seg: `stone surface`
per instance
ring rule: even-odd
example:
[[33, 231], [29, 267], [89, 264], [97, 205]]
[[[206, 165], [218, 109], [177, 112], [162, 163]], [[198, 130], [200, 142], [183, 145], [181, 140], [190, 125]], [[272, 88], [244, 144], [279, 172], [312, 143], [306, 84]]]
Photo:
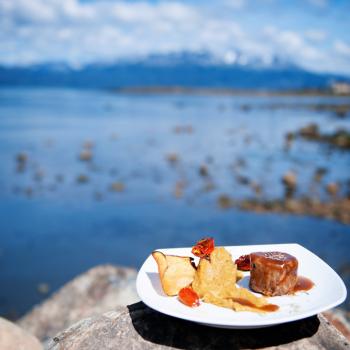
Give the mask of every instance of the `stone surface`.
[[324, 315], [330, 323], [332, 323], [350, 342], [350, 312], [341, 308], [335, 308], [324, 313]]
[[0, 318], [0, 350], [43, 350], [41, 343], [33, 336], [22, 329], [18, 326], [7, 320]]
[[104, 265], [93, 268], [74, 279], [65, 285], [48, 299], [36, 307], [17, 322], [20, 326], [36, 336], [42, 341], [44, 341], [53, 336], [58, 332], [68, 327], [74, 323], [84, 318], [102, 314], [119, 306], [125, 306], [139, 300], [135, 288], [136, 270], [128, 268], [118, 267], [110, 265]]
[[180, 349], [257, 349], [261, 348], [276, 349], [305, 349], [309, 350], [316, 349], [328, 349], [337, 350], [350, 348], [348, 341], [321, 315], [308, 318], [303, 320], [267, 328], [251, 330], [231, 330], [214, 328], [203, 326], [164, 315], [152, 310], [140, 302], [125, 308], [120, 308], [102, 315], [83, 320], [60, 333], [48, 343], [47, 350], [95, 350], [130, 349], [139, 350], [176, 348]]

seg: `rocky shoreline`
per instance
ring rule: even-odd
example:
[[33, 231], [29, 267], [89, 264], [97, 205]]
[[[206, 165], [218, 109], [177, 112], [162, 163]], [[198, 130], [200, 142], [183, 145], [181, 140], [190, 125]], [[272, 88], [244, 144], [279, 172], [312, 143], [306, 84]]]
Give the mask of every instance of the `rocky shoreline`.
[[236, 208], [246, 211], [252, 211], [258, 213], [281, 213], [297, 215], [304, 215], [313, 216], [326, 219], [335, 220], [345, 224], [350, 224], [350, 199], [346, 198], [341, 198], [331, 201], [325, 202], [307, 197], [295, 199], [283, 199], [269, 200], [249, 199], [237, 201], [227, 195], [223, 195], [218, 198], [218, 206], [223, 209]]
[[333, 349], [345, 349], [349, 347], [350, 333], [349, 313], [339, 309], [332, 310], [322, 315], [284, 325], [278, 326], [281, 336], [272, 338], [275, 327], [263, 332], [256, 330], [251, 331], [221, 330], [210, 328], [179, 320], [155, 312], [139, 302], [135, 287], [136, 273], [134, 269], [109, 265], [102, 265], [91, 269], [69, 282], [45, 301], [35, 307], [15, 324], [0, 318], [0, 348], [8, 350], [77, 349], [110, 349], [130, 347], [134, 349], [193, 348], [203, 348], [206, 341], [208, 348], [220, 348], [221, 345], [236, 348], [267, 347], [275, 349], [307, 349], [311, 346], [326, 350], [331, 344]]
[[319, 127], [316, 123], [312, 123], [307, 125], [294, 133], [290, 133], [285, 137], [290, 140], [299, 137], [305, 140], [309, 141], [322, 143], [341, 150], [350, 150], [350, 134], [348, 130], [344, 128], [340, 128], [332, 133], [322, 133]]

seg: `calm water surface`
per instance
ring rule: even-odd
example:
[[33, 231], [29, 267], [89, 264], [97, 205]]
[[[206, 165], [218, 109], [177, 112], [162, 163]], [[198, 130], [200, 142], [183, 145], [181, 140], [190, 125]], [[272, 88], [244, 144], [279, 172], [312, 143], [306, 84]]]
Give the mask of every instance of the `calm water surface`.
[[[350, 287], [350, 227], [336, 222], [309, 217], [242, 212], [234, 209], [223, 211], [217, 205], [218, 195], [227, 194], [236, 199], [254, 197], [254, 191], [237, 181], [237, 176], [245, 177], [262, 186], [264, 198], [278, 198], [284, 193], [280, 177], [290, 169], [298, 175], [297, 197], [309, 193], [316, 167], [324, 167], [329, 170], [316, 191], [321, 198], [327, 198], [323, 186], [330, 181], [338, 181], [345, 186], [350, 176], [350, 154], [330, 149], [318, 144], [296, 141], [287, 153], [284, 148], [284, 134], [316, 121], [322, 130], [329, 132], [341, 127], [350, 127], [349, 119], [339, 119], [328, 112], [316, 112], [306, 108], [280, 109], [260, 108], [272, 104], [342, 103], [344, 99], [273, 97], [167, 96], [132, 96], [93, 91], [0, 89], [0, 315], [19, 315], [44, 298], [37, 291], [37, 285], [43, 282], [48, 283], [52, 292], [79, 273], [97, 264], [109, 263], [138, 267], [152, 250], [162, 247], [177, 247], [191, 245], [202, 236], [211, 235], [222, 245], [280, 243], [297, 242], [312, 250], [338, 271]], [[94, 142], [92, 162], [83, 162], [78, 159], [85, 141]], [[15, 156], [23, 151], [29, 156], [23, 171], [18, 171]], [[124, 192], [110, 191], [113, 182], [123, 183]], [[77, 183], [78, 175], [87, 176], [87, 183]], [[208, 176], [201, 176], [199, 168], [205, 164]], [[168, 162], [169, 154], [177, 156], [177, 162]], [[176, 199], [176, 184], [182, 189]], [[242, 109], [243, 104], [251, 107]]]

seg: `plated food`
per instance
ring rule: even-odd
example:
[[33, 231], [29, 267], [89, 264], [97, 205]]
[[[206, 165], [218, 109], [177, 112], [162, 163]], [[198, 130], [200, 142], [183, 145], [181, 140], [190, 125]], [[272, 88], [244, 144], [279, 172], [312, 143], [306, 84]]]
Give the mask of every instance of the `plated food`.
[[[215, 247], [213, 238], [206, 238], [199, 241], [192, 249], [192, 254], [200, 259], [196, 266], [193, 257], [169, 255], [155, 250], [152, 255], [157, 264], [159, 276], [164, 293], [169, 296], [177, 296], [182, 303], [190, 307], [199, 306], [201, 301], [236, 311], [248, 311], [258, 313], [265, 313], [277, 311], [280, 306], [269, 302], [267, 297], [279, 295], [291, 294], [297, 291], [310, 289], [314, 285], [311, 281], [298, 277], [298, 260], [290, 254], [276, 251], [268, 252], [255, 252], [241, 256], [234, 261], [229, 251], [222, 247]], [[251, 290], [239, 286], [235, 283], [242, 278], [243, 274], [239, 269], [250, 272], [250, 279], [249, 286]], [[262, 294], [258, 297], [254, 292]], [[305, 281], [309, 281], [308, 285]]]
[[[274, 312], [235, 312], [230, 308], [217, 306], [201, 299], [197, 293], [193, 294], [192, 283], [172, 296], [166, 294], [161, 283], [158, 265], [151, 254], [146, 258], [138, 273], [136, 283], [137, 292], [141, 300], [149, 307], [163, 314], [189, 321], [210, 326], [233, 329], [247, 329], [265, 327], [298, 320], [315, 315], [330, 309], [345, 301], [347, 293], [345, 285], [339, 276], [326, 262], [306, 248], [298, 244], [269, 244], [265, 245], [227, 246], [223, 247], [231, 256], [236, 266], [238, 258], [245, 254], [248, 258], [248, 271], [241, 271], [242, 266], [238, 265], [235, 285], [238, 289], [243, 287], [259, 298], [263, 297], [271, 304], [278, 305], [279, 309]], [[267, 297], [252, 291], [249, 286], [250, 274], [250, 256], [251, 252], [285, 252], [295, 257], [298, 261], [298, 280], [293, 293], [280, 296]], [[180, 248], [161, 248], [156, 250], [167, 256], [187, 257], [194, 258], [193, 262], [197, 268], [201, 259], [192, 253], [193, 247], [182, 247]], [[306, 276], [314, 282], [314, 286], [306, 292], [294, 292], [300, 288], [304, 290], [308, 280], [300, 276]]]

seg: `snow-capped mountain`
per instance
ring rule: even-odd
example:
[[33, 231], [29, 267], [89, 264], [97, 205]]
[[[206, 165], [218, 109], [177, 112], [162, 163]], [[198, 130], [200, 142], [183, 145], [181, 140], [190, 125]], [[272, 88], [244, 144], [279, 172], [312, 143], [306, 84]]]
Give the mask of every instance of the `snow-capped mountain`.
[[350, 80], [333, 74], [319, 74], [305, 70], [276, 56], [266, 61], [258, 57], [247, 57], [237, 51], [231, 51], [220, 57], [214, 56], [207, 52], [199, 52], [195, 53], [187, 52], [172, 53], [164, 55], [160, 54], [155, 54], [144, 57], [120, 60], [116, 62], [102, 63], [91, 63], [81, 67], [73, 66], [63, 63], [48, 63], [22, 67], [0, 67], [0, 86], [61, 86], [85, 88], [151, 87], [169, 87], [173, 86], [194, 87], [213, 87], [255, 89], [280, 89], [327, 88], [333, 80]]

